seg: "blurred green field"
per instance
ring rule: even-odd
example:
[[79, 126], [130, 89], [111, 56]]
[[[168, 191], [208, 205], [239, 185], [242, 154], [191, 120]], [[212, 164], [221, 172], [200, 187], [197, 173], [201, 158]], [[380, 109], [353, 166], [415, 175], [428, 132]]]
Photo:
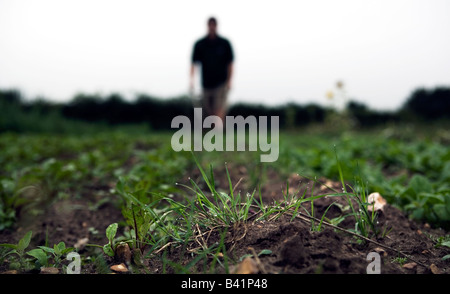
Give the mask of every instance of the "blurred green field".
[[[412, 218], [445, 227], [450, 224], [450, 132], [444, 128], [433, 128], [406, 126], [363, 131], [348, 131], [330, 132], [318, 127], [285, 131], [280, 134], [280, 157], [275, 163], [259, 163], [259, 152], [195, 152], [202, 165], [222, 166], [225, 162], [247, 166], [251, 186], [256, 187], [267, 179], [267, 169], [275, 170], [283, 179], [292, 174], [335, 180], [339, 179], [337, 156], [342, 167], [345, 180], [351, 183], [358, 175], [364, 179], [370, 192], [377, 191], [390, 203], [404, 210]], [[38, 215], [43, 208], [42, 203], [48, 203], [67, 198], [82, 199], [86, 193], [96, 193], [105, 201], [114, 196], [114, 188], [121, 177], [125, 179], [132, 189], [167, 195], [181, 192], [174, 184], [196, 167], [191, 152], [174, 152], [170, 146], [171, 132], [150, 133], [119, 130], [79, 135], [15, 134], [11, 133], [0, 133], [0, 230], [13, 227], [19, 212]]]

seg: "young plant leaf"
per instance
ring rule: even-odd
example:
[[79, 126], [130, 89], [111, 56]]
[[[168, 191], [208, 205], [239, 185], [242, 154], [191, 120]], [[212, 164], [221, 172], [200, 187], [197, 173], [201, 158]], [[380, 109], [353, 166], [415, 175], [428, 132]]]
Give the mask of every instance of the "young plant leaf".
[[32, 232], [33, 231], [29, 231], [18, 243], [17, 247], [17, 251], [19, 252], [23, 252], [29, 245], [31, 240]]
[[261, 250], [258, 254], [258, 256], [264, 255], [268, 255], [272, 254], [272, 251], [268, 249], [265, 249]]
[[248, 257], [252, 257], [254, 255], [250, 254], [246, 254], [242, 255], [239, 259], [240, 262], [244, 260], [244, 259]]
[[17, 249], [17, 245], [15, 244], [0, 244], [1, 247], [4, 247], [12, 249]]
[[65, 255], [75, 250], [75, 248], [71, 247], [67, 247], [69, 248], [65, 248], [62, 252], [62, 255]]
[[62, 255], [64, 250], [65, 250], [65, 244], [64, 242], [60, 242], [60, 243], [54, 245], [54, 251], [57, 256], [61, 256]]
[[106, 230], [106, 235], [109, 241], [112, 242], [116, 234], [118, 228], [118, 224], [116, 223], [112, 223], [114, 224], [109, 225], [107, 229]]
[[41, 249], [33, 249], [29, 251], [28, 250], [27, 254], [37, 259], [41, 266], [47, 266], [48, 262], [48, 258], [46, 253]]
[[38, 246], [38, 247], [46, 252], [48, 252], [54, 254], [55, 254], [55, 250], [52, 248], [45, 246]]
[[450, 248], [450, 241], [445, 241], [441, 243], [441, 246], [445, 246]]
[[114, 252], [110, 244], [108, 243], [109, 244], [105, 244], [103, 247], [103, 249], [104, 253], [111, 257], [115, 256], [114, 255]]

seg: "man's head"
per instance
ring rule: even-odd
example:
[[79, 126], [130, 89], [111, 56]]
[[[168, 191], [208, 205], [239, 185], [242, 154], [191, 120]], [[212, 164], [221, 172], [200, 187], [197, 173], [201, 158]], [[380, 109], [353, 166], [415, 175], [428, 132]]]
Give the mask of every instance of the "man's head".
[[208, 31], [208, 35], [211, 37], [215, 37], [217, 34], [217, 21], [215, 17], [210, 17], [207, 22]]

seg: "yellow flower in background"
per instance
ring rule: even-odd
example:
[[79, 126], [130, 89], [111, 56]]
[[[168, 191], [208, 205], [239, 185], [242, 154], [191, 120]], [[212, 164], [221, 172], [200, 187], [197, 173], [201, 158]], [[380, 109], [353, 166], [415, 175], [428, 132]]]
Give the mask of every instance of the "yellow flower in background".
[[331, 100], [334, 98], [334, 94], [333, 91], [329, 90], [330, 91], [327, 91], [326, 95], [327, 99]]

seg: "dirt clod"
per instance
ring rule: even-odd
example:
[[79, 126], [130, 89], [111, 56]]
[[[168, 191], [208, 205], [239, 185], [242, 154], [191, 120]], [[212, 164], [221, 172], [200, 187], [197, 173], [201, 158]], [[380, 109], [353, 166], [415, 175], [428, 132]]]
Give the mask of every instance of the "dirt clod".
[[122, 242], [117, 245], [115, 253], [116, 253], [116, 260], [123, 263], [128, 264], [130, 264], [132, 255], [131, 252], [130, 248], [128, 244], [124, 242]]
[[302, 238], [297, 234], [292, 237], [285, 240], [280, 251], [281, 261], [280, 259], [280, 264], [291, 265], [298, 268], [303, 266], [306, 258], [305, 251]]

